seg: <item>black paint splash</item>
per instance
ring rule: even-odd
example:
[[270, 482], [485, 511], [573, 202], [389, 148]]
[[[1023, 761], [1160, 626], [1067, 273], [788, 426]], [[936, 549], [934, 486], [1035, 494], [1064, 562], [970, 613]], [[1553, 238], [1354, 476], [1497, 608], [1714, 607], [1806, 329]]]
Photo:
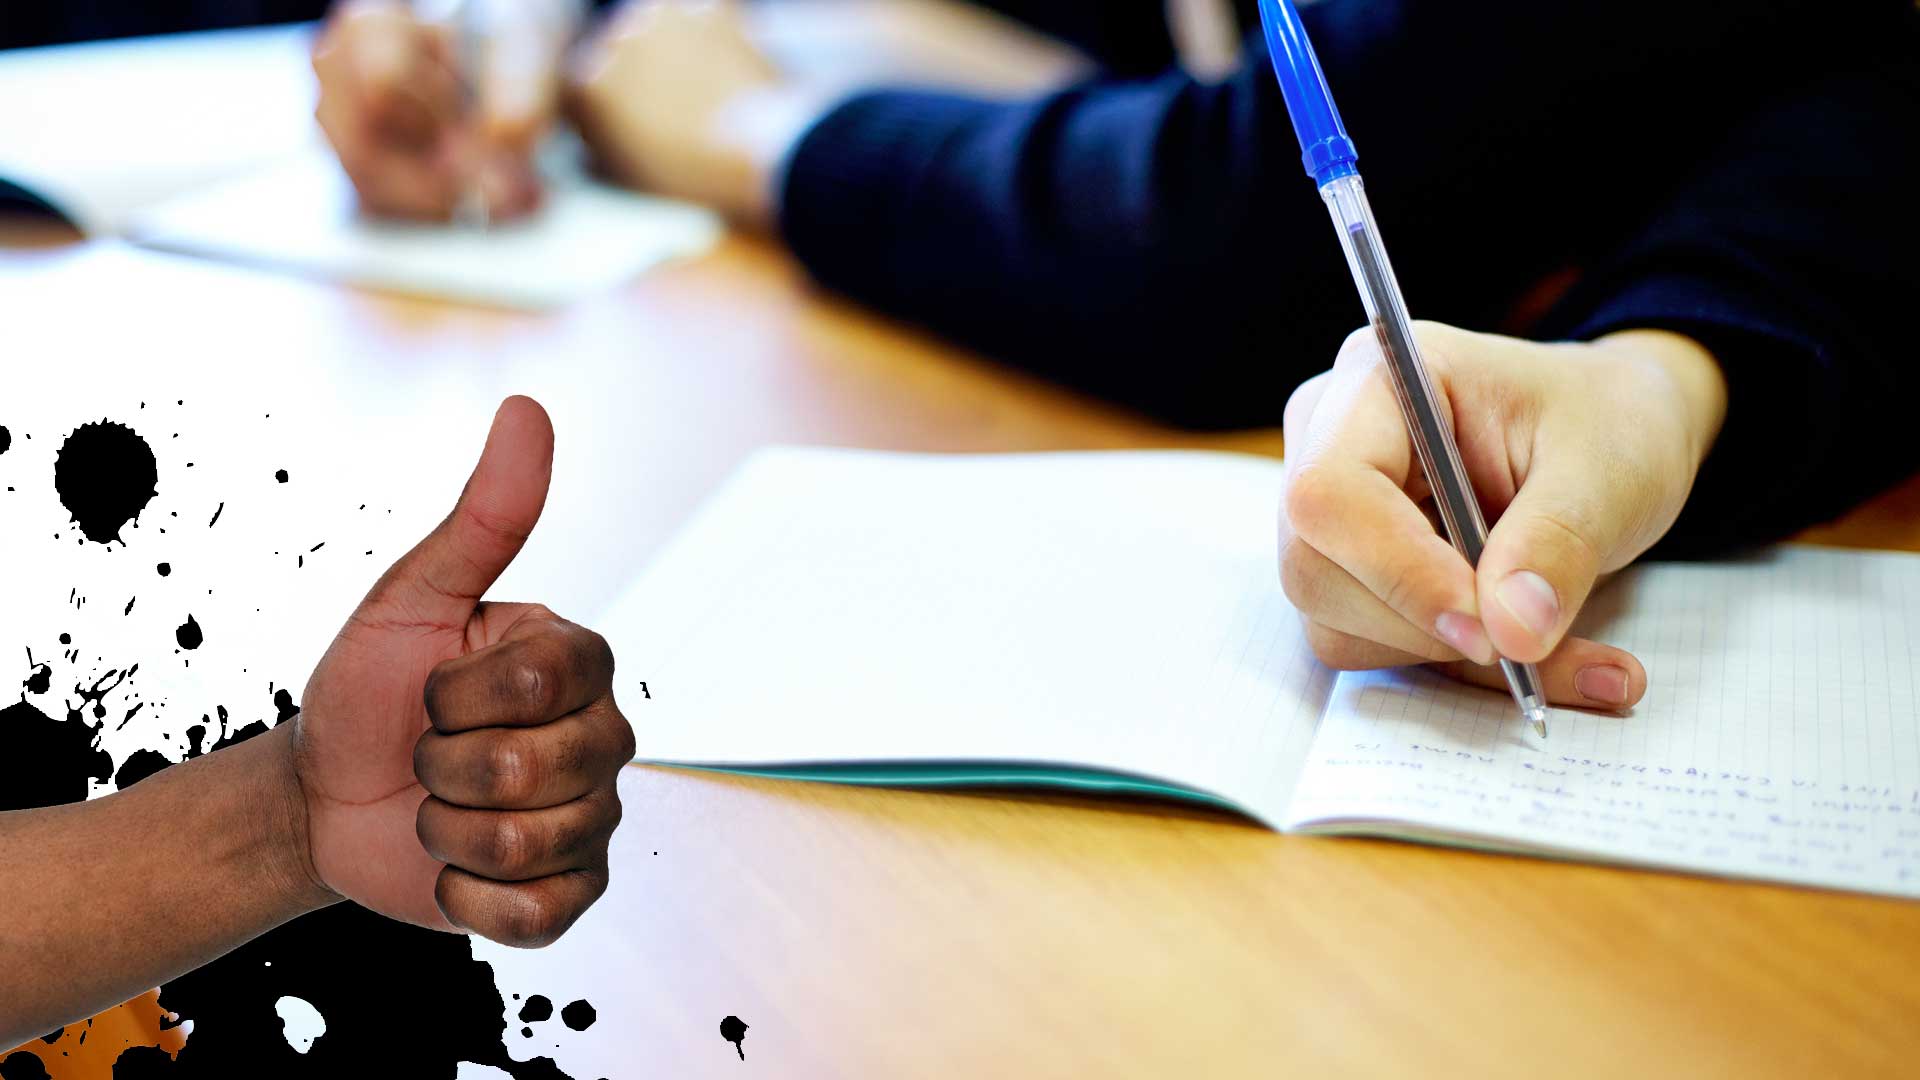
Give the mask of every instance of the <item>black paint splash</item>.
[[171, 573], [171, 565], [167, 562], [161, 562], [157, 564], [156, 570], [159, 576], [166, 577]]
[[279, 483], [284, 484], [289, 481], [289, 475], [288, 471], [284, 469], [276, 470], [275, 478]]
[[136, 783], [168, 767], [172, 762], [159, 752], [149, 749], [140, 749], [129, 755], [114, 775], [114, 785], [117, 790], [124, 790]]
[[51, 664], [35, 664], [30, 647], [27, 651], [30, 674], [28, 678], [23, 684], [26, 693], [37, 695], [45, 694], [50, 690], [52, 670]]
[[597, 1019], [597, 1012], [588, 1001], [581, 999], [570, 1003], [561, 1012], [563, 1023], [569, 1028], [575, 1031], [586, 1031]]
[[189, 650], [197, 649], [203, 642], [204, 638], [202, 629], [190, 613], [185, 623], [176, 628], [175, 635], [177, 643], [181, 648]]
[[749, 1026], [736, 1016], [726, 1016], [720, 1023], [719, 1029], [723, 1039], [734, 1044], [741, 1060], [744, 1061], [743, 1041]]
[[138, 671], [139, 665], [135, 664], [123, 670], [117, 669], [109, 670], [98, 678], [90, 688], [75, 683], [75, 692], [81, 699], [80, 708], [69, 708], [68, 721], [81, 721], [83, 711], [91, 704], [91, 712], [95, 719], [104, 718], [107, 712], [104, 699]]
[[0, 758], [0, 811], [38, 808], [81, 801], [87, 798], [90, 779], [105, 783], [114, 773], [112, 757], [97, 745], [97, 729], [81, 720], [78, 713], [70, 713], [67, 722], [58, 721], [23, 700], [0, 711], [0, 742], [7, 750]]
[[38, 1055], [26, 1050], [21, 1050], [8, 1055], [0, 1063], [0, 1080], [50, 1080], [50, 1076]]
[[140, 513], [157, 492], [157, 467], [155, 457], [145, 440], [127, 426], [105, 420], [80, 426], [67, 437], [56, 458], [55, 487], [61, 501], [87, 539], [103, 544], [120, 539], [120, 530]]
[[524, 1023], [538, 1022], [547, 1020], [552, 1016], [553, 1010], [551, 1000], [542, 995], [535, 994], [527, 998], [517, 1017]]
[[[550, 1057], [515, 1062], [505, 1049], [504, 1005], [490, 965], [473, 958], [470, 938], [401, 924], [346, 902], [292, 921], [162, 988], [161, 1006], [193, 1021], [194, 1029], [176, 1060], [149, 1056], [130, 1069], [124, 1056], [115, 1071], [116, 1080], [214, 1076], [267, 1076], [297, 1080], [364, 1073], [376, 1061], [380, 1075], [454, 1080], [459, 1061], [496, 1067], [519, 1080], [571, 1080]], [[304, 1055], [287, 1044], [274, 1004], [283, 995], [298, 996], [318, 1010], [327, 1028]]]
[[4, 426], [0, 426], [0, 454], [4, 454], [10, 447], [11, 443], [11, 435], [8, 429]]

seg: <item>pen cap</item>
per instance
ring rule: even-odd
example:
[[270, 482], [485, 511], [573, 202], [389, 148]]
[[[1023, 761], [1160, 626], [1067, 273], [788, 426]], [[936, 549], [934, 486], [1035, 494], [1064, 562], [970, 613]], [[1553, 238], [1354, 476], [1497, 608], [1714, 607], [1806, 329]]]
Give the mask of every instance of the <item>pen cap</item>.
[[1302, 150], [1302, 160], [1306, 171], [1318, 186], [1336, 178], [1355, 174], [1356, 151], [1347, 134], [1305, 30], [1292, 0], [1258, 0], [1258, 6], [1271, 60]]

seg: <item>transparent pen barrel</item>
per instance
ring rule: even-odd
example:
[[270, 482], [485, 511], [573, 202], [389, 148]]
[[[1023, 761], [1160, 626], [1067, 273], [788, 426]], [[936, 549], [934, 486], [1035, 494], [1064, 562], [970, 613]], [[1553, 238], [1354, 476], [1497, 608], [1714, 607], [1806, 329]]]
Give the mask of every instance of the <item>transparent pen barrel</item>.
[[[1334, 222], [1390, 377], [1390, 381], [1449, 539], [1471, 567], [1477, 567], [1485, 546], [1487, 529], [1458, 450], [1450, 416], [1444, 411], [1414, 337], [1405, 305], [1358, 174], [1334, 179], [1319, 188]], [[1501, 658], [1500, 666], [1523, 714], [1543, 733], [1546, 701], [1540, 676], [1535, 666]]]
[[[1375, 222], [1359, 175], [1332, 179], [1319, 190], [1335, 223], [1349, 265], [1386, 364], [1397, 401], [1408, 424], [1417, 456], [1450, 540], [1471, 565], [1477, 565], [1485, 543], [1486, 527], [1478, 503], [1468, 488], [1450, 418], [1438, 406], [1442, 400], [1430, 382], [1403, 300]], [[1451, 468], [1437, 468], [1436, 454], [1449, 457]]]

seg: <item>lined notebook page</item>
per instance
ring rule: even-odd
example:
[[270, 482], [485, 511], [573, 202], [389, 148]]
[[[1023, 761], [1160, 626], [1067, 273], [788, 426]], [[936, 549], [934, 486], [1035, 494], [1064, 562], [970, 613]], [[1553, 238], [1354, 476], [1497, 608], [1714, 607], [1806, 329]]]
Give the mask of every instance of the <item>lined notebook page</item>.
[[1496, 845], [1706, 872], [1920, 897], [1920, 556], [1786, 546], [1751, 560], [1707, 565], [1655, 564], [1632, 571], [1594, 597], [1579, 632], [1630, 649], [1645, 663], [1651, 685], [1641, 705], [1626, 718], [1557, 709], [1545, 744], [1525, 734], [1510, 698], [1458, 687], [1424, 672], [1341, 676], [1294, 800], [1289, 825], [1332, 831], [1455, 833]]
[[792, 449], [761, 452], [737, 472], [599, 625], [620, 658], [619, 696], [635, 728], [640, 760], [743, 766], [824, 762], [1007, 762], [1096, 768], [1146, 775], [1277, 813], [1284, 805], [1329, 688], [1279, 588], [1272, 549], [1281, 466], [1258, 458], [1187, 452], [942, 456]]

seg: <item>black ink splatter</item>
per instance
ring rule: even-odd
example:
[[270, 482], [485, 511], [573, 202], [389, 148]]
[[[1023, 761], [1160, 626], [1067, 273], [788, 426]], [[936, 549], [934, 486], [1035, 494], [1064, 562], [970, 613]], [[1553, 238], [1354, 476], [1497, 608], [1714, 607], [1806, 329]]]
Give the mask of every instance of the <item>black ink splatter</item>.
[[171, 565], [167, 562], [162, 562], [157, 565], [156, 569], [159, 576], [165, 577], [171, 574]]
[[19, 1050], [0, 1060], [0, 1080], [50, 1080], [50, 1075], [45, 1068], [44, 1063], [36, 1054], [25, 1050]]
[[10, 447], [11, 443], [11, 435], [8, 429], [4, 426], [0, 426], [0, 454], [4, 454]]
[[140, 749], [129, 755], [114, 776], [114, 787], [119, 790], [125, 790], [133, 784], [166, 768], [172, 764], [165, 756], [151, 749]]
[[138, 596], [130, 598], [127, 604], [123, 610], [123, 616], [129, 615]]
[[203, 642], [204, 638], [202, 629], [190, 613], [185, 623], [176, 628], [176, 640], [181, 648], [189, 650], [197, 649]]
[[80, 426], [67, 437], [56, 458], [55, 487], [61, 501], [87, 539], [103, 544], [120, 539], [120, 530], [138, 515], [157, 492], [157, 463], [147, 443], [131, 428], [105, 420]]
[[23, 685], [27, 693], [38, 695], [47, 693], [50, 688], [52, 671], [51, 664], [35, 664], [30, 647], [26, 652], [31, 673]]
[[[461, 1061], [496, 1067], [519, 1080], [571, 1080], [549, 1056], [515, 1062], [506, 1049], [504, 1007], [490, 964], [472, 958], [471, 939], [396, 922], [343, 902], [288, 923], [162, 988], [160, 1006], [193, 1021], [193, 1032], [176, 1060], [152, 1059], [152, 1068], [116, 1069], [116, 1080], [218, 1076], [268, 1076], [298, 1080], [365, 1073], [368, 1062], [378, 1062], [380, 1075], [452, 1079]], [[284, 994], [308, 1001], [325, 1019], [326, 1031], [303, 1056], [289, 1047], [273, 1005]], [[395, 1038], [396, 1017], [421, 1036]]]
[[573, 1001], [562, 1010], [561, 1015], [564, 1025], [575, 1031], [586, 1031], [597, 1019], [597, 1012], [588, 1001], [582, 999]]
[[92, 715], [97, 719], [105, 718], [106, 712], [104, 698], [137, 672], [139, 665], [135, 664], [124, 670], [113, 669], [100, 676], [89, 689], [75, 684], [75, 692], [81, 699], [80, 709], [69, 709], [68, 721], [79, 720], [83, 711], [90, 703]]
[[274, 693], [273, 699], [277, 712], [276, 724], [282, 723], [296, 715], [300, 710], [298, 705], [292, 701], [290, 692], [283, 688]]
[[224, 500], [217, 507], [209, 522], [209, 529], [215, 525], [224, 509]]
[[535, 994], [528, 997], [518, 1014], [518, 1018], [524, 1023], [545, 1021], [552, 1016], [553, 1010], [551, 1000], [542, 995]]
[[66, 722], [59, 722], [23, 700], [0, 711], [0, 737], [7, 749], [0, 759], [0, 810], [30, 809], [82, 801], [87, 797], [90, 779], [105, 783], [113, 774], [112, 757], [97, 745], [96, 729], [82, 721], [77, 712], [70, 712]]
[[744, 1061], [744, 1050], [742, 1045], [748, 1026], [736, 1016], [730, 1016], [724, 1018], [720, 1023], [719, 1029], [723, 1039], [734, 1044], [742, 1061]]
[[279, 483], [284, 484], [289, 481], [289, 475], [288, 471], [284, 469], [276, 470], [275, 478]]

